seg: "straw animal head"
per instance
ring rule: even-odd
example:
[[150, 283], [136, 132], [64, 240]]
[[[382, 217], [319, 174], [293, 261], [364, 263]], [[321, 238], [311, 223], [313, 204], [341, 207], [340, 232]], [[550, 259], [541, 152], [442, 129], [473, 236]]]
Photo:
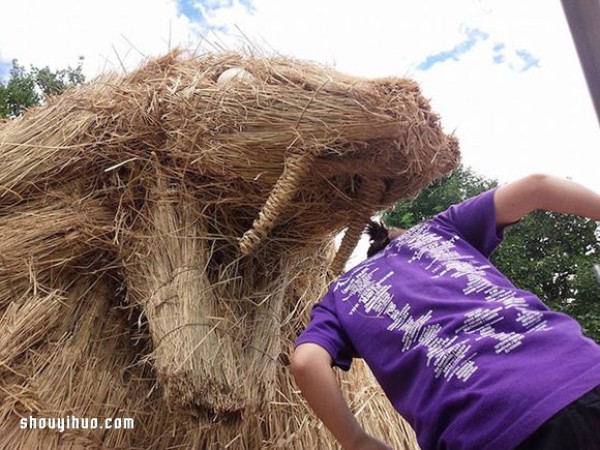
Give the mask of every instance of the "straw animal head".
[[[417, 84], [410, 80], [395, 78], [368, 80], [347, 76], [329, 68], [285, 58], [263, 59], [231, 54], [206, 59], [203, 83], [192, 89], [197, 74], [186, 83], [189, 101], [178, 115], [186, 118], [185, 124], [178, 123], [177, 147], [196, 153], [195, 170], [218, 178], [234, 180], [246, 195], [246, 208], [237, 227], [241, 253], [247, 255], [270, 234], [269, 246], [285, 238], [287, 247], [297, 240], [302, 245], [311, 240], [319, 241], [347, 226], [359, 210], [362, 222], [371, 213], [417, 193], [422, 187], [453, 169], [458, 161], [458, 145], [454, 137], [444, 134], [437, 115], [431, 111]], [[358, 193], [361, 187], [369, 183], [378, 184], [380, 192], [366, 199]], [[218, 108], [208, 107], [218, 103]]]
[[[0, 230], [9, 230], [27, 253], [0, 250], [8, 269], [0, 274], [0, 295], [8, 305], [15, 289], [23, 296], [35, 286], [35, 291], [69, 290], [82, 271], [87, 275], [100, 274], [119, 284], [120, 295], [111, 301], [125, 307], [147, 333], [149, 354], [130, 357], [151, 362], [168, 407], [210, 419], [262, 410], [277, 395], [279, 382], [292, 382], [281, 373], [280, 354], [287, 352], [298, 328], [298, 310], [317, 299], [334, 273], [339, 272], [371, 214], [417, 193], [423, 187], [456, 167], [459, 156], [457, 140], [443, 132], [439, 119], [413, 81], [397, 78], [370, 80], [347, 76], [329, 68], [288, 58], [266, 58], [230, 53], [195, 57], [176, 51], [124, 76], [110, 74], [68, 92], [15, 121], [0, 125]], [[332, 238], [344, 228], [349, 228], [335, 260], [315, 256], [330, 248]], [[37, 218], [36, 227], [20, 237], [17, 228], [25, 216]], [[299, 292], [298, 278], [313, 280], [311, 293]], [[45, 226], [54, 216], [62, 219], [52, 227]]]

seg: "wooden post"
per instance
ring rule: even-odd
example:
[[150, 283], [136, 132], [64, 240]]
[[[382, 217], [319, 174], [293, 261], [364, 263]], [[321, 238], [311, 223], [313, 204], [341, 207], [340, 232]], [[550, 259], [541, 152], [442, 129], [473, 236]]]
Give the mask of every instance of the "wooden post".
[[600, 124], [600, 0], [562, 0], [563, 7], [586, 79], [599, 122]]

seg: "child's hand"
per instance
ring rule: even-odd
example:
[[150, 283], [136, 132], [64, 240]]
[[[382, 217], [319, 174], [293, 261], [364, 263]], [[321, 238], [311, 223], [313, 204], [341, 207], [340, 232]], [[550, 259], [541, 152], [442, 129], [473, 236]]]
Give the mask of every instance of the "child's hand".
[[346, 450], [393, 450], [393, 449], [381, 441], [365, 433], [360, 439], [355, 442], [353, 446]]

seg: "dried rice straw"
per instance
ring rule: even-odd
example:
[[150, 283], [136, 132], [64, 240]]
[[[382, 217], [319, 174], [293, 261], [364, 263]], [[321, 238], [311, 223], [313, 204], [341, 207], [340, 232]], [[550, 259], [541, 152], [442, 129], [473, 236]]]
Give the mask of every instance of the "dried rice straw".
[[[425, 185], [456, 167], [459, 157], [457, 140], [445, 133], [414, 81], [395, 78], [368, 80], [347, 76], [329, 68], [288, 58], [260, 58], [234, 53], [189, 56], [177, 50], [127, 75], [107, 74], [89, 84], [72, 89], [18, 119], [0, 124], [0, 330], [1, 448], [130, 448], [329, 449], [338, 446], [307, 408], [286, 367], [294, 339], [306, 323], [311, 305], [323, 295], [335, 272], [340, 272], [370, 214], [416, 194]], [[341, 381], [349, 400], [365, 427], [397, 448], [416, 448], [413, 435], [376, 389], [372, 377], [359, 365]], [[87, 417], [134, 417], [135, 430], [20, 430], [21, 417], [57, 417], [72, 414]], [[331, 251], [333, 237], [347, 226], [347, 234], [333, 264]], [[216, 82], [226, 70], [249, 75], [225, 84]]]

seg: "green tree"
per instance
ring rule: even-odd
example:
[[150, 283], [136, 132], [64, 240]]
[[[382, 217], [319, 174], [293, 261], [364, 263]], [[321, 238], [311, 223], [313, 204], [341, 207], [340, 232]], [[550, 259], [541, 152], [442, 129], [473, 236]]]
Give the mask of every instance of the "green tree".
[[593, 266], [600, 263], [600, 257], [596, 256], [587, 258], [579, 263], [575, 277], [573, 281], [573, 286], [576, 290], [576, 295], [574, 300], [565, 305], [563, 311], [578, 319], [587, 335], [594, 338], [600, 344], [600, 299], [598, 283], [594, 274]]
[[[534, 293], [554, 309], [569, 314], [578, 320], [589, 336], [600, 342], [600, 288], [594, 276], [593, 265], [600, 263], [600, 247], [596, 222], [579, 217], [536, 211], [506, 230], [504, 241], [492, 256], [493, 263], [518, 287]], [[496, 186], [498, 182], [478, 175], [472, 170], [461, 167], [449, 176], [441, 179], [422, 191], [415, 199], [397, 204], [383, 215], [383, 219], [388, 225], [407, 228], [444, 210], [451, 205]]]
[[31, 66], [29, 70], [18, 64], [18, 60], [13, 60], [8, 80], [4, 82], [0, 81], [0, 119], [5, 118], [11, 119], [19, 116], [28, 108], [41, 104], [46, 96], [59, 94], [71, 86], [82, 84], [85, 80], [82, 70], [83, 58], [80, 58], [76, 67], [53, 71], [49, 67], [39, 68]]
[[406, 229], [443, 211], [452, 205], [465, 200], [497, 185], [497, 181], [488, 179], [467, 168], [461, 166], [450, 175], [439, 179], [425, 189], [414, 199], [396, 204], [393, 208], [384, 213], [383, 220], [389, 225]]

